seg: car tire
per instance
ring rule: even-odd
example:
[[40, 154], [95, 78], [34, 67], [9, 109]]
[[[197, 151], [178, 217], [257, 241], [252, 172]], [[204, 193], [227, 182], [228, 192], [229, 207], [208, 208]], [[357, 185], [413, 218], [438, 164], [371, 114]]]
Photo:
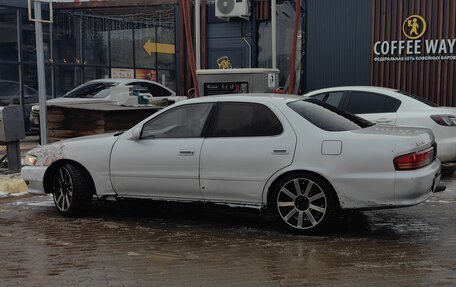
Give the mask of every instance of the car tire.
[[55, 205], [59, 213], [65, 216], [74, 217], [81, 215], [89, 209], [92, 199], [92, 190], [91, 185], [86, 173], [82, 168], [74, 164], [66, 163], [60, 166], [59, 166], [54, 174], [52, 182], [52, 191]]
[[320, 177], [316, 175], [308, 173], [300, 173], [298, 174], [292, 174], [283, 178], [273, 186], [269, 199], [271, 209], [277, 219], [285, 228], [294, 233], [311, 235], [324, 233], [328, 231], [338, 212], [337, 200], [332, 187], [324, 180]]

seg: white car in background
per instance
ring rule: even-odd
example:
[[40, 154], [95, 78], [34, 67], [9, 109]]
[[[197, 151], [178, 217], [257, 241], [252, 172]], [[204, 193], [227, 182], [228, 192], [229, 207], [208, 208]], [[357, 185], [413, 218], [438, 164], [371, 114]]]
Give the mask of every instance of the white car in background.
[[[168, 105], [182, 100], [187, 99], [187, 97], [181, 96], [176, 96], [176, 93], [168, 88], [154, 81], [138, 79], [98, 79], [96, 80], [89, 81], [77, 87], [60, 97], [48, 100], [46, 104], [73, 103], [83, 103], [106, 102], [112, 101], [111, 99], [110, 88], [124, 86], [132, 86], [134, 90], [147, 90], [152, 103], [155, 104], [165, 101]], [[39, 130], [39, 105], [33, 105], [30, 117], [32, 129]]]
[[154, 114], [124, 133], [111, 134], [71, 139], [36, 148], [28, 152], [21, 174], [32, 193], [52, 193], [57, 210], [65, 216], [76, 216], [88, 208], [94, 195], [98, 197], [133, 198], [188, 202], [205, 202], [258, 209], [270, 208], [284, 226], [297, 233], [314, 233], [326, 229], [340, 209], [364, 209], [387, 208], [415, 205], [425, 200], [435, 191], [441, 191], [443, 187], [438, 187], [440, 179], [440, 162], [435, 156], [434, 137], [429, 129], [378, 126], [317, 100], [298, 97], [270, 95], [229, 95], [198, 98], [179, 102]]
[[374, 123], [386, 125], [405, 126], [429, 128], [433, 131], [437, 145], [437, 157], [444, 163], [452, 163], [456, 162], [456, 108], [452, 107], [442, 107], [435, 104], [420, 97], [409, 94], [405, 92], [387, 88], [363, 86], [347, 86], [316, 90], [304, 95], [322, 101], [368, 120]]

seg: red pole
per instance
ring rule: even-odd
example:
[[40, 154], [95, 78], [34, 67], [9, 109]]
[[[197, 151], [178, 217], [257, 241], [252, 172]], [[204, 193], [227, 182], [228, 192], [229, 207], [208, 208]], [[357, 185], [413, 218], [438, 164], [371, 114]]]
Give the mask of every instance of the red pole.
[[[184, 21], [185, 30], [187, 43], [187, 49], [188, 57], [190, 68], [192, 75], [195, 92], [195, 97], [199, 97], [200, 95], [199, 91], [199, 87], [196, 70], [196, 64], [195, 55], [193, 47], [192, 35], [191, 30], [189, 8], [188, 10], [189, 1], [191, 0], [183, 0], [181, 1], [182, 5], [182, 10]], [[199, 9], [199, 7], [195, 7], [195, 9]], [[199, 19], [195, 19], [196, 22]]]
[[299, 27], [300, 18], [301, 6], [301, 0], [295, 0], [296, 2], [294, 25], [292, 51], [292, 55], [290, 63], [290, 79], [288, 91], [288, 94], [292, 94], [293, 92], [295, 81], [295, 73], [296, 55], [297, 39]]

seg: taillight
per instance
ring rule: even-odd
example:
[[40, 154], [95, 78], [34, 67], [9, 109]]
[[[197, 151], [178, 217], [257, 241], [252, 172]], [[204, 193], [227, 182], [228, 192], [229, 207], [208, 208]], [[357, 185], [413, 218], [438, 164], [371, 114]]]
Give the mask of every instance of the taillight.
[[431, 117], [434, 121], [440, 125], [445, 126], [456, 126], [456, 116], [450, 115], [432, 115]]
[[396, 170], [411, 170], [418, 169], [425, 166], [429, 165], [435, 159], [434, 148], [435, 147], [431, 147], [431, 148], [417, 152], [412, 153], [396, 157], [393, 161]]

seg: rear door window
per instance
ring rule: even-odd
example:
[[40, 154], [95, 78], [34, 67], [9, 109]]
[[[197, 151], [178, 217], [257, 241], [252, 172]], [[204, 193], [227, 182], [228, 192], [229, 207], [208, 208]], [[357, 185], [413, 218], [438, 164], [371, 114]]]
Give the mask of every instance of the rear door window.
[[281, 134], [283, 130], [282, 124], [275, 114], [267, 107], [261, 104], [253, 103], [220, 103], [217, 112], [213, 125], [212, 125], [208, 136], [215, 137], [245, 137], [268, 136], [275, 136]]
[[399, 100], [387, 96], [374, 93], [359, 91], [352, 91], [349, 96], [347, 101], [343, 109], [354, 114], [364, 114], [387, 113], [396, 112], [399, 107], [401, 103]]
[[82, 86], [74, 90], [63, 96], [65, 98], [103, 98], [109, 95], [109, 88], [113, 87], [117, 85], [117, 83], [111, 82], [97, 82], [95, 83], [90, 83]]

